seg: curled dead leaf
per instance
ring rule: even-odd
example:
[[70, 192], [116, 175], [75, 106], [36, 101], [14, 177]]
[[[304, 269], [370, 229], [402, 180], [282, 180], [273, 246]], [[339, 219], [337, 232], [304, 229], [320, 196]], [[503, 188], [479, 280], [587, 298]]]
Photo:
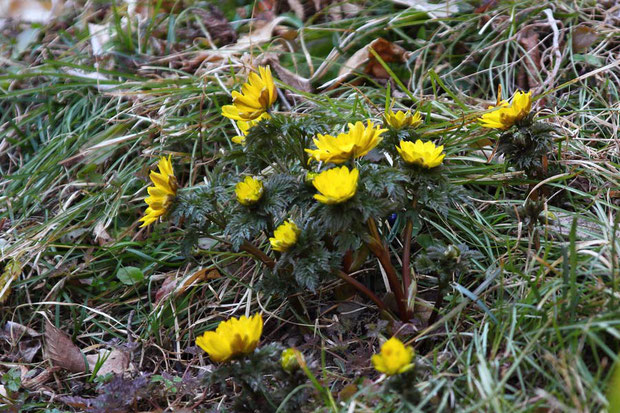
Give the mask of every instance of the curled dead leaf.
[[76, 373], [86, 371], [86, 365], [84, 357], [80, 350], [71, 340], [66, 334], [54, 326], [50, 321], [46, 319], [45, 330], [46, 357], [51, 361], [53, 365]]
[[203, 268], [187, 276], [186, 276], [177, 283], [178, 280], [174, 274], [169, 275], [164, 281], [164, 282], [156, 294], [155, 300], [157, 304], [163, 299], [173, 293], [177, 296], [182, 295], [187, 289], [191, 287], [197, 282], [220, 278], [222, 276], [216, 268]]
[[91, 370], [94, 370], [97, 364], [100, 360], [104, 360], [96, 373], [97, 376], [103, 376], [110, 373], [117, 374], [122, 374], [128, 369], [130, 360], [129, 352], [118, 349], [114, 349], [111, 351], [103, 349], [96, 354], [90, 354], [86, 356], [87, 361]]

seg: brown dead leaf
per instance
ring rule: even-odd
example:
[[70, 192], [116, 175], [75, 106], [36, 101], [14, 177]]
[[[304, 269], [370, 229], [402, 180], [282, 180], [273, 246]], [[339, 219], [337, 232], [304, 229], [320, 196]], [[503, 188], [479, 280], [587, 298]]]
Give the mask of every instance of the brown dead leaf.
[[19, 341], [18, 348], [18, 354], [20, 362], [31, 363], [41, 347], [41, 343], [39, 339], [31, 339], [27, 340]]
[[174, 291], [176, 284], [176, 277], [173, 275], [167, 277], [164, 281], [162, 285], [157, 291], [155, 297], [155, 303], [158, 303], [164, 298]]
[[219, 46], [230, 44], [237, 41], [237, 33], [230, 24], [220, 9], [213, 5], [207, 5], [208, 11], [200, 8], [194, 8], [193, 12], [199, 16], [210, 37]]
[[535, 89], [541, 84], [535, 75], [526, 77], [528, 73], [539, 73], [541, 68], [541, 55], [539, 47], [539, 36], [538, 32], [531, 28], [527, 28], [518, 35], [518, 42], [522, 45], [525, 50], [527, 55], [524, 60], [524, 63], [527, 69], [520, 72], [518, 76], [517, 82], [520, 88], [523, 90]]
[[101, 366], [97, 371], [96, 376], [103, 376], [110, 373], [117, 374], [122, 374], [128, 369], [130, 360], [129, 352], [117, 349], [113, 349], [112, 351], [106, 350], [102, 350], [97, 354], [87, 355], [86, 358], [88, 362], [90, 370], [94, 370], [98, 361], [101, 360], [105, 360]]
[[302, 21], [304, 21], [305, 17], [304, 8], [300, 1], [298, 0], [287, 0], [288, 4], [291, 9], [295, 13], [296, 17]]
[[178, 280], [174, 274], [168, 276], [156, 294], [155, 300], [156, 304], [174, 292], [175, 296], [182, 295], [187, 289], [191, 287], [197, 282], [220, 278], [222, 276], [216, 268], [203, 268], [187, 276], [179, 282], [177, 283]]
[[488, 11], [496, 6], [498, 2], [498, 0], [484, 0], [481, 5], [474, 10], [474, 13], [479, 14], [484, 13]]
[[86, 367], [85, 360], [80, 350], [71, 340], [66, 334], [51, 324], [51, 322], [46, 318], [45, 334], [46, 354], [47, 358], [49, 358], [53, 365], [76, 373], [86, 371]]
[[572, 37], [572, 47], [574, 52], [580, 53], [586, 50], [599, 39], [599, 35], [596, 30], [590, 27], [586, 26], [579, 26], [573, 30]]
[[22, 377], [22, 384], [24, 388], [31, 390], [35, 390], [45, 384], [59, 368], [57, 367], [52, 367], [44, 370], [37, 374], [31, 375], [29, 374]]
[[302, 77], [292, 72], [280, 65], [278, 58], [273, 56], [270, 56], [265, 59], [265, 63], [269, 64], [276, 73], [278, 78], [284, 83], [292, 87], [305, 92], [312, 92], [312, 88], [310, 80]]
[[38, 337], [42, 335], [42, 334], [31, 328], [15, 322], [7, 321], [4, 328], [0, 333], [0, 337], [5, 337], [10, 339], [14, 343], [18, 341], [22, 336], [26, 335], [32, 337]]
[[390, 42], [382, 38], [377, 38], [353, 54], [340, 69], [339, 74], [336, 78], [322, 85], [320, 89], [337, 86], [345, 80], [350, 75], [365, 65], [364, 73], [370, 74], [375, 77], [384, 79], [389, 78], [389, 75], [370, 51], [371, 48], [379, 55], [381, 59], [387, 63], [394, 62], [406, 62], [411, 55], [411, 53], [395, 43]]

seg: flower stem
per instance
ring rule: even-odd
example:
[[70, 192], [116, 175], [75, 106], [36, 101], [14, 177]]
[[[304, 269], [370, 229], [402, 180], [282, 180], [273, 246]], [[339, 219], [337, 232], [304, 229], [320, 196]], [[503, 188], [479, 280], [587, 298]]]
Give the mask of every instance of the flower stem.
[[391, 262], [389, 251], [387, 247], [382, 240], [377, 229], [376, 223], [373, 218], [368, 218], [368, 225], [370, 234], [373, 239], [368, 244], [369, 248], [378, 258], [386, 273], [391, 288], [394, 292], [397, 304], [399, 316], [401, 320], [406, 322], [409, 318], [402, 286], [398, 278], [396, 270]]
[[269, 268], [272, 269], [275, 267], [275, 261], [258, 248], [246, 240], [241, 246], [241, 250], [248, 252], [259, 260]]
[[402, 261], [402, 275], [404, 290], [404, 292], [407, 296], [408, 294], [411, 283], [410, 253], [411, 247], [411, 240], [413, 229], [413, 223], [410, 218], [407, 222], [404, 233], [404, 241]]
[[352, 277], [341, 270], [336, 271], [336, 275], [344, 281], [352, 286], [356, 289], [361, 293], [365, 295], [372, 301], [382, 310], [387, 312], [388, 310], [386, 304], [364, 285]]

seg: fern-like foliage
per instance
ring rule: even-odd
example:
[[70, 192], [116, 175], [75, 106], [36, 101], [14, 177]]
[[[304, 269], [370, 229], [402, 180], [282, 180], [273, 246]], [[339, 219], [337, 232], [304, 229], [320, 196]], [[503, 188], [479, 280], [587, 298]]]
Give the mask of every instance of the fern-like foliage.
[[553, 133], [556, 129], [554, 125], [544, 122], [532, 122], [532, 114], [514, 129], [511, 129], [503, 133], [500, 137], [498, 145], [497, 153], [504, 156], [507, 162], [519, 170], [523, 170], [530, 176], [534, 176], [540, 173], [542, 169], [542, 160], [543, 156], [550, 155], [553, 145]]
[[306, 288], [315, 292], [321, 281], [332, 276], [333, 270], [339, 267], [342, 254], [328, 250], [320, 231], [312, 227], [313, 222], [309, 221], [303, 226], [296, 244], [289, 250], [281, 254], [273, 271], [278, 280], [270, 280], [265, 285], [277, 286], [291, 292]]
[[[284, 412], [299, 412], [301, 407], [306, 404], [308, 399], [312, 393], [308, 389], [292, 392], [308, 380], [302, 370], [298, 369], [291, 372], [284, 371], [280, 364], [280, 358], [284, 347], [277, 343], [271, 343], [256, 350], [251, 354], [243, 358], [219, 365], [216, 369], [205, 377], [207, 388], [214, 388], [219, 396], [226, 395], [228, 400], [233, 400], [230, 412], [272, 412], [279, 411]], [[230, 384], [230, 378], [243, 385], [237, 391]], [[286, 404], [281, 403], [287, 398]]]
[[482, 259], [482, 254], [475, 250], [470, 249], [467, 245], [463, 244], [446, 246], [438, 243], [427, 248], [425, 252], [417, 257], [415, 261], [415, 266], [419, 272], [436, 274], [439, 279], [439, 286], [440, 290], [446, 288], [452, 275], [458, 276], [466, 273], [470, 270], [473, 260]]
[[328, 118], [319, 116], [291, 117], [275, 114], [270, 119], [264, 120], [251, 128], [246, 138], [246, 143], [244, 149], [246, 164], [253, 173], [258, 173], [268, 166], [280, 165], [282, 170], [287, 170], [292, 163], [297, 163], [301, 165], [307, 165], [308, 158], [304, 149], [310, 147], [313, 137], [319, 133], [327, 133], [329, 126]]

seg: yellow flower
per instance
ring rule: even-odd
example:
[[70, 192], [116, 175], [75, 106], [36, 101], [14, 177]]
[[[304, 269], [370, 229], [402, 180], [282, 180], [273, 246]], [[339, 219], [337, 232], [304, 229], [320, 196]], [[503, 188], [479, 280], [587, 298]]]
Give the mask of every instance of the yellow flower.
[[293, 221], [287, 221], [282, 224], [275, 229], [273, 238], [272, 236], [269, 240], [273, 250], [276, 251], [285, 252], [296, 243], [300, 230]]
[[400, 340], [395, 337], [392, 337], [382, 345], [379, 354], [374, 354], [371, 359], [373, 365], [376, 370], [387, 375], [392, 375], [402, 373], [410, 369], [414, 366], [412, 362], [414, 351], [410, 345], [406, 347]]
[[238, 202], [244, 205], [248, 206], [253, 204], [259, 201], [262, 196], [263, 192], [263, 185], [262, 181], [249, 176], [248, 176], [242, 181], [237, 183], [235, 187], [235, 192]]
[[169, 158], [161, 157], [157, 164], [159, 172], [150, 171], [150, 179], [154, 185], [147, 189], [149, 196], [144, 199], [148, 205], [144, 216], [139, 220], [143, 222], [140, 227], [144, 227], [149, 225], [166, 213], [176, 195], [178, 187], [169, 155]]
[[256, 119], [247, 121], [239, 120], [236, 122], [239, 129], [242, 135], [236, 136], [232, 138], [233, 142], [238, 144], [245, 145], [245, 139], [250, 129], [260, 122], [265, 119], [269, 119], [272, 117], [266, 112], [262, 114]]
[[236, 91], [232, 91], [233, 105], [222, 106], [222, 115], [231, 119], [246, 121], [255, 119], [268, 110], [271, 105], [277, 100], [277, 91], [271, 73], [270, 68], [260, 66], [258, 74], [254, 72], [250, 73], [248, 81], [242, 85], [241, 93]]
[[336, 204], [344, 202], [353, 197], [356, 193], [359, 171], [355, 168], [350, 171], [345, 165], [339, 168], [333, 168], [325, 171], [316, 176], [312, 182], [314, 186], [321, 194], [314, 194], [315, 199], [324, 204]]
[[444, 146], [437, 146], [430, 141], [424, 142], [418, 139], [415, 143], [408, 141], [401, 141], [399, 146], [395, 147], [406, 163], [420, 166], [427, 169], [433, 168], [442, 164], [445, 154], [442, 153]]
[[300, 351], [294, 348], [288, 348], [282, 351], [280, 362], [283, 369], [284, 370], [289, 373], [293, 372], [296, 369], [300, 367], [298, 356], [303, 364], [305, 361], [303, 355]]
[[490, 106], [489, 109], [498, 108], [490, 113], [483, 114], [479, 119], [481, 126], [489, 128], [505, 130], [517, 123], [527, 116], [531, 110], [531, 91], [526, 93], [519, 91], [517, 91], [513, 96], [511, 104], [504, 100], [500, 101], [497, 106]]
[[336, 137], [329, 135], [318, 134], [313, 140], [318, 149], [305, 149], [310, 155], [311, 159], [338, 164], [342, 163], [351, 158], [356, 158], [364, 156], [378, 144], [383, 139], [379, 136], [388, 129], [380, 129], [379, 126], [375, 128], [372, 122], [368, 119], [366, 128], [363, 123], [358, 121], [354, 124], [348, 123], [349, 132], [345, 133], [341, 133]]
[[399, 111], [395, 113], [390, 109], [385, 112], [384, 117], [388, 125], [395, 129], [401, 129], [405, 127], [415, 127], [419, 125], [422, 121], [420, 113], [416, 111], [412, 116], [410, 111], [405, 112]]
[[196, 338], [196, 344], [209, 354], [211, 359], [216, 362], [224, 362], [236, 356], [251, 354], [256, 348], [259, 342], [263, 327], [263, 321], [261, 313], [257, 313], [250, 317], [242, 316], [238, 319], [234, 317], [226, 321], [220, 323], [215, 331], [207, 331], [203, 335]]

